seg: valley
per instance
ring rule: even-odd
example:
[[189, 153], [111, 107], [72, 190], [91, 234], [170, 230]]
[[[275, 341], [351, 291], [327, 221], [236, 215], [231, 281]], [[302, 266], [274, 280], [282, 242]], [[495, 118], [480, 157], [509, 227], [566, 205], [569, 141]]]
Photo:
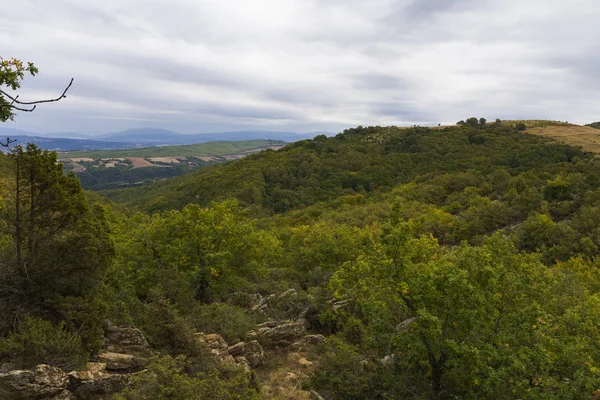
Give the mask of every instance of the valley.
[[[595, 138], [595, 130], [549, 121], [483, 121], [470, 117], [464, 125], [432, 127], [357, 126], [330, 137], [322, 135], [292, 143], [214, 144], [224, 152], [182, 148], [145, 149], [71, 154], [71, 163], [93, 170], [162, 171], [190, 162], [190, 157], [212, 157], [225, 161], [233, 145], [241, 156], [226, 162], [214, 162], [184, 174], [137, 187], [83, 192], [73, 174], [65, 175], [54, 154], [31, 146], [0, 157], [1, 190], [0, 266], [6, 266], [0, 282], [0, 307], [21, 321], [17, 332], [5, 321], [0, 325], [0, 360], [13, 366], [10, 372], [0, 372], [0, 393], [15, 393], [15, 367], [42, 383], [47, 375], [78, 377], [70, 385], [60, 383], [51, 390], [80, 397], [109, 391], [115, 400], [145, 398], [322, 399], [446, 398], [444, 392], [459, 398], [556, 398], [593, 398], [597, 390], [600, 277], [597, 255], [600, 244], [600, 164], [592, 146], [571, 146]], [[35, 210], [24, 219], [15, 219], [16, 200], [23, 210]]]
[[286, 142], [271, 140], [253, 140], [249, 141], [219, 142], [210, 142], [191, 145], [150, 147], [131, 149], [59, 152], [59, 162], [63, 163], [66, 172], [72, 171], [76, 173], [85, 189], [94, 190], [102, 190], [133, 186], [145, 185], [160, 180], [174, 177], [190, 172], [207, 165], [237, 160], [258, 152], [269, 149], [276, 150], [284, 146]]

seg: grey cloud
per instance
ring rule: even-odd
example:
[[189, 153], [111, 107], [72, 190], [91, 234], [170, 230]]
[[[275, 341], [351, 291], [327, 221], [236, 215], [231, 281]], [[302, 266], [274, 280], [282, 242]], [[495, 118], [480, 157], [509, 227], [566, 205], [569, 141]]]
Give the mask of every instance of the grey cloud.
[[[596, 0], [580, 0], [572, 4], [556, 0], [419, 0], [305, 0], [268, 0], [252, 3], [239, 0], [207, 1], [161, 0], [59, 0], [52, 2], [37, 0], [20, 0], [2, 11], [0, 28], [3, 56], [14, 56], [37, 62], [42, 74], [24, 82], [22, 96], [29, 98], [57, 93], [72, 75], [76, 82], [67, 100], [41, 108], [35, 113], [18, 115], [16, 128], [64, 131], [83, 129], [94, 133], [148, 125], [189, 132], [259, 128], [339, 131], [351, 125], [454, 122], [470, 115], [506, 118], [551, 118], [583, 122], [599, 118], [600, 101], [597, 97], [600, 65], [598, 46], [600, 7]], [[27, 31], [29, 35], [14, 35], [17, 30]]]

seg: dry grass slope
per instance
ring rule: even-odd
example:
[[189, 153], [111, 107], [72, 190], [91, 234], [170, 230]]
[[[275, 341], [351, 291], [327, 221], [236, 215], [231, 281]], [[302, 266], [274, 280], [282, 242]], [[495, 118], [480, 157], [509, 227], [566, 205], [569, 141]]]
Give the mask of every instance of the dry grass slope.
[[552, 125], [528, 127], [526, 131], [528, 133], [550, 138], [563, 143], [575, 146], [581, 146], [583, 150], [600, 154], [600, 130], [590, 127], [571, 124], [563, 124], [559, 125]]

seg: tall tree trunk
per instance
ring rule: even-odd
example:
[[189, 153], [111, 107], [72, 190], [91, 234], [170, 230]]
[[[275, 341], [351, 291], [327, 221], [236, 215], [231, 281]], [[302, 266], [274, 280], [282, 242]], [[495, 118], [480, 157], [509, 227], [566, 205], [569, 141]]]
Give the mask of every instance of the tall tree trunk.
[[35, 191], [35, 164], [32, 162], [30, 162], [29, 169], [29, 193], [30, 199], [29, 222], [29, 230], [27, 252], [27, 264], [31, 266], [31, 262], [34, 258], [34, 240], [35, 218], [35, 208], [36, 204]]
[[16, 157], [16, 180], [15, 221], [15, 238], [16, 248], [17, 266], [26, 277], [28, 273], [24, 267], [22, 253], [22, 237], [21, 204], [21, 194], [20, 181], [21, 169], [19, 157]]
[[438, 359], [436, 359], [435, 355], [429, 352], [429, 357], [430, 365], [432, 369], [431, 376], [431, 385], [432, 391], [430, 396], [431, 400], [438, 400], [442, 399], [442, 394], [443, 390], [442, 385], [442, 378], [445, 360], [446, 358], [443, 351]]

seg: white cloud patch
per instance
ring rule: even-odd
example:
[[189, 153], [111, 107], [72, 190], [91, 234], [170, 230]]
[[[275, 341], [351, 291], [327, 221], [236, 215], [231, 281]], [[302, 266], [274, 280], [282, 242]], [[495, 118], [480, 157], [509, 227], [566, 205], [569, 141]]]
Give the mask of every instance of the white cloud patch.
[[72, 76], [76, 80], [68, 99], [41, 107], [35, 113], [19, 115], [13, 126], [25, 130], [102, 132], [136, 127], [151, 126], [187, 132], [229, 131], [242, 129], [313, 130], [337, 131], [353, 125], [450, 123], [472, 115], [490, 118], [550, 118], [584, 123], [599, 119], [600, 53], [600, 4], [595, 0], [575, 0], [568, 2], [553, 0], [373, 0], [368, 2], [355, 0], [85, 0], [20, 0], [5, 8], [0, 16], [1, 55], [35, 62], [40, 69], [40, 76], [25, 81], [20, 97], [33, 99], [57, 95]]

